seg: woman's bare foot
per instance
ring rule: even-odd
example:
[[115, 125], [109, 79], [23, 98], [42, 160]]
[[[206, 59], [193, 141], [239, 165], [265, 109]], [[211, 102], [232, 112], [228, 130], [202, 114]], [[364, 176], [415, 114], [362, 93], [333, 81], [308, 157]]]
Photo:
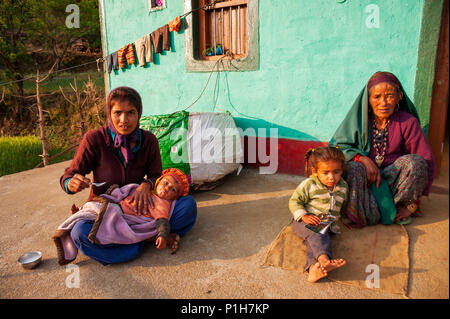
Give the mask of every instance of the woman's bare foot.
[[180, 236], [176, 234], [172, 233], [170, 233], [167, 240], [167, 247], [171, 249], [171, 253], [173, 254], [176, 253], [177, 249], [179, 248], [179, 244]]
[[409, 216], [410, 218], [411, 213], [407, 208], [407, 207], [400, 205], [398, 205], [397, 208], [397, 212], [396, 216], [394, 220], [396, 222], [405, 221]]
[[326, 255], [323, 255], [319, 256], [318, 260], [320, 264], [327, 272], [343, 266], [347, 263], [346, 262], [343, 258], [335, 259], [330, 260]]
[[312, 265], [309, 267], [309, 271], [308, 278], [307, 277], [308, 282], [314, 283], [315, 282], [322, 278], [326, 277], [327, 276], [327, 272], [317, 261], [317, 263]]

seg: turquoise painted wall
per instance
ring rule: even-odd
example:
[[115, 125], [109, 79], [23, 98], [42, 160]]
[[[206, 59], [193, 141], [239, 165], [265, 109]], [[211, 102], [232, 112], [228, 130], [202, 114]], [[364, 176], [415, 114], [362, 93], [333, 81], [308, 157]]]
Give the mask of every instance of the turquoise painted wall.
[[[413, 98], [423, 4], [424, 0], [405, 1], [397, 0], [348, 0], [343, 3], [333, 0], [297, 0], [275, 1], [259, 0], [259, 30], [260, 64], [258, 71], [219, 73], [216, 104], [218, 108], [230, 111], [239, 127], [278, 127], [280, 137], [317, 141], [328, 141], [372, 73], [379, 70], [390, 71], [397, 75], [409, 97]], [[126, 85], [136, 88], [142, 96], [144, 105], [143, 115], [166, 114], [186, 108], [200, 95], [210, 74], [185, 72], [184, 33], [173, 33], [173, 48], [147, 67], [131, 66], [110, 75], [110, 88]], [[184, 12], [183, 0], [166, 0], [167, 9], [148, 14], [148, 0], [121, 1], [117, 0], [104, 0], [105, 27], [108, 54], [154, 30]], [[213, 74], [208, 86], [200, 100], [189, 111], [214, 111], [213, 94], [217, 74]], [[373, 11], [365, 12], [366, 8], [370, 3], [379, 7], [379, 28], [367, 28], [366, 21]]]

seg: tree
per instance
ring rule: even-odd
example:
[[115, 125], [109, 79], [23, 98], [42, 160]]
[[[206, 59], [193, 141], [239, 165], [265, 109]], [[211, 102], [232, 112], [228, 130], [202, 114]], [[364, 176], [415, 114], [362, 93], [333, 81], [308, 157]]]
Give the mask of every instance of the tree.
[[27, 24], [31, 18], [31, 8], [35, 5], [35, 1], [29, 0], [0, 0], [0, 67], [1, 79], [5, 79], [9, 81], [16, 81], [10, 86], [15, 86], [18, 99], [14, 99], [14, 117], [21, 122], [22, 118], [23, 83], [24, 73], [27, 68], [28, 63], [32, 60], [27, 52]]
[[[55, 71], [59, 70], [62, 62], [68, 51], [74, 42], [80, 39], [88, 40], [91, 45], [100, 46], [100, 30], [98, 14], [98, 0], [0, 0], [0, 82], [14, 82], [7, 88], [18, 98], [11, 98], [12, 103], [0, 103], [7, 108], [4, 113], [9, 113], [11, 104], [13, 108], [14, 118], [19, 121], [23, 121], [23, 104], [24, 100], [23, 83], [26, 72], [32, 76], [36, 72], [35, 65], [43, 62], [38, 60], [40, 55], [35, 53], [41, 48], [51, 56], [48, 67], [56, 63]], [[70, 5], [75, 5], [79, 8], [80, 20], [79, 27], [72, 28], [66, 24], [66, 19], [70, 12], [66, 12], [66, 8]]]
[[[98, 12], [98, 4], [97, 0], [81, 0], [77, 1], [71, 0], [47, 0], [39, 2], [39, 5], [33, 7], [33, 18], [30, 25], [33, 32], [33, 36], [34, 42], [49, 50], [52, 55], [52, 63], [56, 62], [56, 72], [60, 67], [61, 63], [69, 48], [78, 40], [83, 39], [93, 41], [93, 39], [100, 39], [100, 30]], [[77, 14], [79, 11], [79, 27], [67, 23], [67, 17], [72, 14]], [[71, 9], [75, 6], [78, 12], [73, 13]]]

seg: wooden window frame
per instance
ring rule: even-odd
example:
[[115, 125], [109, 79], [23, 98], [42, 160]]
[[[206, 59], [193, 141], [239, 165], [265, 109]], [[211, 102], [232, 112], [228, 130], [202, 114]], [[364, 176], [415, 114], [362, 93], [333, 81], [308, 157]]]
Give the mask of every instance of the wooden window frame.
[[161, 6], [156, 6], [154, 7], [153, 8], [151, 4], [152, 0], [148, 0], [149, 12], [153, 12], [165, 9], [166, 7], [166, 0], [162, 0], [163, 2]]
[[[232, 71], [247, 71], [258, 70], [259, 66], [258, 20], [258, 0], [232, 0], [221, 3], [216, 3], [215, 8], [216, 12], [220, 12], [227, 7], [232, 6], [243, 5], [246, 1], [246, 13], [244, 19], [241, 17], [240, 21], [245, 21], [239, 26], [245, 31], [239, 34], [245, 34], [245, 39], [241, 38], [241, 51], [234, 52], [230, 57], [229, 53], [227, 56], [221, 55], [206, 56], [203, 54], [206, 48], [206, 37], [199, 28], [199, 23], [205, 22], [205, 11], [199, 10], [195, 13], [186, 16], [185, 33], [185, 44], [186, 70], [189, 72], [210, 72], [217, 64], [218, 58], [227, 61], [221, 64], [221, 70]], [[204, 0], [184, 0], [185, 13], [197, 8], [205, 2]], [[232, 16], [232, 25], [237, 23], [235, 11]], [[230, 52], [228, 47], [225, 40], [225, 51]], [[224, 27], [229, 27], [231, 24], [226, 22]], [[222, 37], [219, 31], [217, 38]], [[229, 19], [231, 16], [223, 14]], [[216, 44], [224, 41], [220, 40]]]
[[[199, 49], [200, 55], [203, 60], [211, 60], [216, 61], [219, 59], [241, 59], [246, 57], [248, 49], [247, 22], [247, 0], [225, 0], [224, 2], [220, 2], [208, 9], [198, 11], [198, 19]], [[210, 0], [199, 0], [197, 4], [201, 7], [213, 1]], [[205, 53], [208, 48], [213, 48], [210, 57]]]

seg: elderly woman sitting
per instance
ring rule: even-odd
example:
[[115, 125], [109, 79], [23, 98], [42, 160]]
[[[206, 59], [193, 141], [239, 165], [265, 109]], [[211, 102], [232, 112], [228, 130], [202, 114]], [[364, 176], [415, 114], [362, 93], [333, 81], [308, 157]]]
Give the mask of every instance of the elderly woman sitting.
[[434, 177], [435, 165], [431, 149], [421, 128], [415, 108], [405, 93], [400, 82], [393, 74], [386, 72], [376, 72], [370, 79], [357, 98], [349, 112], [335, 133], [329, 144], [340, 147], [344, 153], [348, 163], [345, 178], [349, 185], [349, 196], [346, 214], [353, 224], [359, 227], [376, 224], [380, 221], [384, 224], [391, 224], [395, 222], [402, 224], [411, 223], [410, 215], [417, 212], [421, 195], [428, 195]]

